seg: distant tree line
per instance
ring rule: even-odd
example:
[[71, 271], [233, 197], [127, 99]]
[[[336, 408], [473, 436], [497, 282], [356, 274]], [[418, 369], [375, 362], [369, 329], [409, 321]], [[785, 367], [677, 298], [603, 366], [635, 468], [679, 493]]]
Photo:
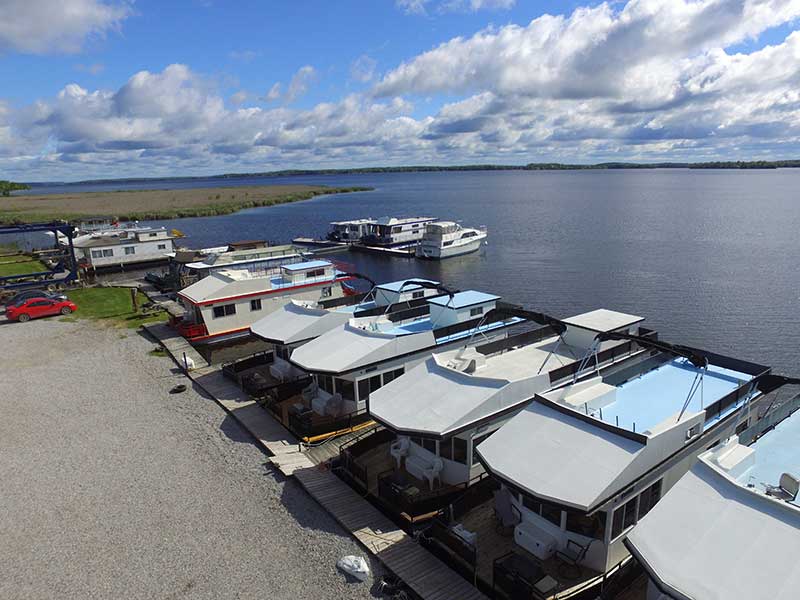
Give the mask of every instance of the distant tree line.
[[12, 182], [5, 180], [0, 180], [0, 196], [6, 197], [10, 196], [12, 191], [19, 190], [25, 190], [29, 189], [29, 186], [25, 184]]

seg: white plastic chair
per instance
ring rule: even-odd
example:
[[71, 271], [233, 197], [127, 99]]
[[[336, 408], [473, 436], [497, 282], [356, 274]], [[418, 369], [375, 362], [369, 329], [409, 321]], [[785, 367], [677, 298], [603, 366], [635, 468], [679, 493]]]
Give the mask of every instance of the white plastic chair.
[[429, 483], [430, 490], [433, 490], [433, 484], [434, 480], [439, 480], [440, 485], [441, 483], [440, 474], [444, 467], [443, 461], [440, 457], [436, 457], [433, 461], [429, 467], [424, 470], [423, 474]]
[[410, 439], [405, 436], [400, 436], [390, 445], [390, 453], [396, 462], [397, 469], [400, 469], [402, 458], [408, 456], [410, 445]]

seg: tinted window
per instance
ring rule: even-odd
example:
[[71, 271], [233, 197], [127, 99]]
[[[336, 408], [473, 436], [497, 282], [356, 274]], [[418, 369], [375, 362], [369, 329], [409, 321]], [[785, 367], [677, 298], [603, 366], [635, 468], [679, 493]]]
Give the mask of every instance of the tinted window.
[[452, 459], [452, 440], [450, 439], [440, 441], [439, 446], [439, 454], [442, 458], [447, 459]]
[[457, 438], [453, 438], [453, 454], [452, 458], [453, 460], [462, 464], [466, 464], [467, 460], [467, 441], [461, 438], [455, 437]]
[[639, 507], [639, 513], [638, 518], [640, 519], [645, 516], [660, 498], [661, 492], [661, 480], [659, 480], [642, 492], [640, 496]]
[[432, 439], [429, 439], [425, 438], [421, 441], [423, 441], [423, 448], [424, 448], [428, 451], [434, 454], [436, 453], [436, 441]]
[[606, 520], [606, 512], [600, 512], [590, 516], [574, 511], [567, 511], [566, 530], [588, 537], [601, 540], [604, 539]]
[[338, 393], [340, 393], [343, 399], [351, 401], [355, 401], [355, 389], [354, 382], [344, 379], [336, 378], [336, 389]]
[[258, 311], [262, 309], [262, 303], [261, 299], [255, 299], [250, 301], [250, 307], [251, 311]]

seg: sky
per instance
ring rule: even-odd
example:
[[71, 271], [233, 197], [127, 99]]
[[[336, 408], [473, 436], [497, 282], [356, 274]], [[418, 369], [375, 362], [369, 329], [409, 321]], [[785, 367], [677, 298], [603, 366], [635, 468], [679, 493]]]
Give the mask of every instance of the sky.
[[800, 0], [631, 0], [627, 1], [421, 0], [0, 0], [0, 178], [24, 181], [65, 181], [95, 178], [202, 175], [300, 168], [550, 162], [757, 160], [800, 158]]

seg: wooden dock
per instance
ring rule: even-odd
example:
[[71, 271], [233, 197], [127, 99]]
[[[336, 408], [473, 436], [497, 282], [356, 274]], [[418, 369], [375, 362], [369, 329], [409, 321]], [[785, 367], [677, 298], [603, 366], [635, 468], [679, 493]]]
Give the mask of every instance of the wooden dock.
[[270, 461], [285, 475], [294, 476], [307, 492], [370, 552], [419, 596], [425, 600], [489, 600], [486, 596], [405, 533], [358, 493], [316, 461], [325, 461], [342, 442], [351, 438], [344, 435], [337, 445], [333, 441], [305, 453], [294, 436], [236, 385], [223, 375], [220, 367], [207, 364], [187, 341], [165, 324], [145, 325], [148, 332], [162, 343], [177, 365], [182, 366], [183, 353], [192, 358], [199, 367], [186, 373], [189, 378], [240, 423], [271, 456]]
[[296, 470], [294, 476], [308, 492], [313, 497], [346, 529], [390, 570], [424, 600], [488, 600], [486, 596], [432, 554], [422, 547], [346, 484], [331, 473], [317, 467]]

